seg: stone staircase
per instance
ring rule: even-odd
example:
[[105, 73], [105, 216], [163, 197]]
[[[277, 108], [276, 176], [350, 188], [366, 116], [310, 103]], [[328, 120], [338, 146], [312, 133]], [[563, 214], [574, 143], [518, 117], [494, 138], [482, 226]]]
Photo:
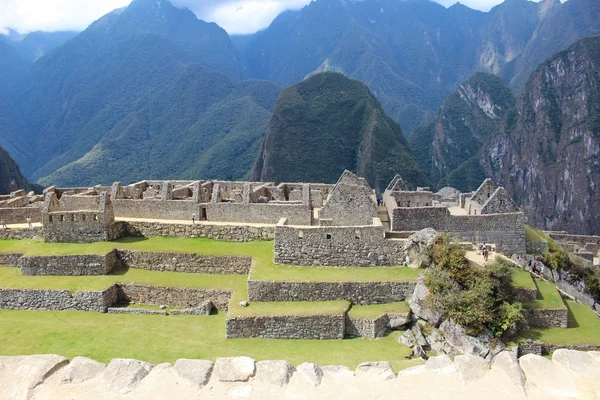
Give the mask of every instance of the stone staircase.
[[390, 230], [390, 222], [388, 214], [387, 209], [384, 205], [380, 205], [379, 207], [378, 205], [378, 216], [382, 223], [385, 232], [389, 232]]

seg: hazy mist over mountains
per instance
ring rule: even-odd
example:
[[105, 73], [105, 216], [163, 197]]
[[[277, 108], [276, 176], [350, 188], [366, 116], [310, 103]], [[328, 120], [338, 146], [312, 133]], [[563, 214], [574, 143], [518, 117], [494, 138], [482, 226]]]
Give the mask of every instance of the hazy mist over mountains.
[[[87, 185], [155, 178], [202, 178], [247, 179], [254, 165], [253, 175], [282, 181], [293, 175], [262, 175], [254, 161], [273, 152], [289, 152], [284, 137], [303, 121], [312, 121], [298, 132], [306, 152], [317, 152], [318, 142], [343, 143], [350, 137], [358, 144], [367, 137], [377, 138], [398, 152], [348, 150], [336, 168], [358, 169], [369, 164], [413, 170], [407, 180], [412, 184], [454, 185], [466, 191], [483, 176], [492, 176], [514, 193], [538, 185], [534, 179], [518, 179], [519, 174], [533, 173], [525, 163], [514, 171], [519, 145], [547, 138], [549, 142], [530, 151], [528, 157], [546, 159], [535, 168], [563, 168], [569, 160], [552, 156], [558, 147], [570, 154], [569, 145], [552, 139], [580, 134], [594, 142], [597, 131], [593, 104], [578, 113], [576, 125], [564, 93], [595, 100], [598, 87], [597, 76], [589, 72], [579, 86], [572, 81], [543, 86], [530, 83], [538, 66], [583, 38], [600, 34], [600, 3], [596, 0], [543, 1], [507, 0], [485, 13], [457, 3], [447, 8], [429, 0], [315, 0], [299, 10], [281, 12], [266, 29], [250, 35], [231, 36], [217, 24], [199, 20], [192, 11], [174, 6], [167, 0], [135, 0], [127, 7], [105, 14], [82, 32], [35, 32], [22, 36], [13, 31], [0, 38], [0, 143], [32, 182], [62, 185]], [[350, 80], [339, 80], [334, 73], [325, 76], [317, 88], [324, 93], [297, 100], [290, 88], [309, 77], [323, 71], [336, 71], [365, 84], [366, 93]], [[524, 99], [533, 97], [553, 104], [547, 111], [533, 110], [531, 115], [557, 122], [551, 127], [523, 120]], [[538, 223], [552, 225], [551, 212], [569, 203], [558, 199], [541, 210], [535, 197], [517, 197], [523, 206], [548, 216]], [[576, 53], [581, 71], [595, 71], [594, 40]], [[575, 192], [589, 192], [583, 208], [596, 197], [596, 182], [574, 179]], [[323, 179], [317, 165], [303, 163], [302, 180]], [[600, 149], [568, 167], [595, 170], [589, 163], [597, 157]], [[344, 124], [350, 103], [359, 108], [351, 131]], [[387, 173], [368, 177], [373, 186], [380, 187]], [[417, 161], [413, 165], [389, 160], [394, 157]], [[383, 129], [375, 132], [369, 124], [375, 120]], [[334, 94], [348, 90], [352, 99]], [[317, 131], [321, 132], [314, 141], [307, 138]], [[318, 106], [332, 111], [319, 114]], [[375, 119], [357, 117], [378, 114]], [[263, 143], [266, 133], [272, 140]], [[284, 143], [270, 148], [269, 143]]]

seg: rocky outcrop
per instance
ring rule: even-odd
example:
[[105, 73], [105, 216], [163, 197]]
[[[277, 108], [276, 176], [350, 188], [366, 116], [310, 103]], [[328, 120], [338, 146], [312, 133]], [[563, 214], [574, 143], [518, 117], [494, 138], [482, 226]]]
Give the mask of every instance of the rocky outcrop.
[[499, 340], [495, 339], [487, 332], [474, 336], [468, 335], [463, 327], [455, 323], [451, 318], [441, 323], [440, 328], [446, 342], [461, 353], [475, 355], [485, 358], [492, 358], [494, 355], [499, 353], [504, 348], [503, 344]]
[[425, 284], [422, 275], [419, 279], [412, 295], [408, 300], [408, 304], [415, 317], [430, 322], [434, 327], [438, 327], [442, 320], [443, 314], [439, 311], [426, 306], [426, 298], [430, 295], [430, 291]]
[[409, 267], [416, 268], [426, 268], [431, 264], [432, 260], [430, 256], [424, 251], [427, 247], [432, 245], [437, 232], [431, 228], [427, 228], [413, 234], [407, 238], [404, 245], [404, 249], [407, 258], [406, 263]]

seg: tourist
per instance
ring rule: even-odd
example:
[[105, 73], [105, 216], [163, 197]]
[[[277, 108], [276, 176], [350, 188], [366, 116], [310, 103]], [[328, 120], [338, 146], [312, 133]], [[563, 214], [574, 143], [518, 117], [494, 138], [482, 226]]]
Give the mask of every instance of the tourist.
[[26, 220], [29, 228], [32, 228], [32, 224], [31, 219], [30, 217], [27, 217]]
[[540, 275], [544, 276], [543, 275], [544, 271], [544, 266], [545, 265], [541, 264], [540, 269]]
[[487, 249], [487, 248], [483, 250], [484, 261], [486, 262], [488, 261], [489, 253]]
[[195, 221], [196, 215], [194, 212], [192, 215], [192, 223], [195, 224]]
[[0, 227], [1, 225], [3, 229], [8, 229], [8, 227], [5, 222], [4, 220], [0, 220]]
[[532, 272], [537, 273], [538, 273], [537, 268], [536, 262], [534, 262], [532, 268]]

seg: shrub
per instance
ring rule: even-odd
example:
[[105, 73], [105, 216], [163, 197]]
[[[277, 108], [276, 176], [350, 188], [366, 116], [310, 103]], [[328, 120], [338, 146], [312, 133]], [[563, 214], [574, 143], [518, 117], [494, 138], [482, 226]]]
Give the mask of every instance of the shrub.
[[515, 290], [512, 281], [512, 274], [506, 262], [502, 261], [497, 261], [483, 268], [470, 265], [465, 256], [465, 251], [456, 243], [452, 243], [447, 235], [439, 235], [434, 239], [433, 250], [434, 265], [426, 273], [424, 282], [432, 294], [427, 300], [428, 306], [442, 311], [445, 317], [451, 318], [466, 329], [469, 334], [477, 334], [488, 330], [494, 337], [499, 337], [508, 332], [512, 332], [518, 329], [523, 321], [523, 317], [520, 303], [514, 301]]

